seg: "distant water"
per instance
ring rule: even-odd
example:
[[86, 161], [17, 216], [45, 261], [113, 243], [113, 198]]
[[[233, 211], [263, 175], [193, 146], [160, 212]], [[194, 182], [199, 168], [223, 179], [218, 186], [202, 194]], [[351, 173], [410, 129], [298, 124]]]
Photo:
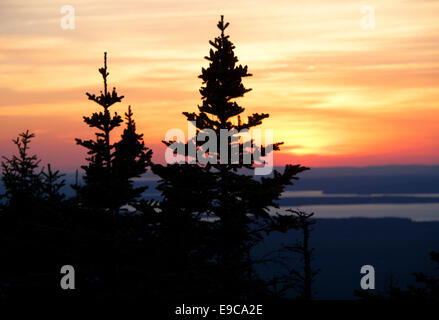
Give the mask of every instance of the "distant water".
[[[316, 218], [324, 219], [325, 218], [351, 218], [355, 217], [374, 218], [387, 218], [391, 217], [398, 218], [407, 218], [417, 222], [424, 221], [439, 221], [439, 203], [424, 203], [420, 204], [414, 203], [408, 204], [375, 204], [325, 205], [319, 205], [299, 206], [298, 209], [308, 212], [314, 212]], [[289, 206], [287, 207], [281, 207], [281, 211], [284, 211], [289, 208], [295, 208]]]
[[360, 198], [369, 198], [392, 197], [399, 197], [422, 198], [437, 198], [439, 202], [439, 193], [381, 193], [359, 194], [353, 193], [347, 194], [329, 193], [325, 193], [320, 190], [309, 190], [307, 191], [286, 191], [282, 193], [282, 198], [353, 198], [351, 197]]
[[[410, 219], [414, 221], [439, 221], [439, 193], [409, 193], [359, 194], [355, 193], [345, 194], [325, 193], [319, 190], [310, 190], [308, 191], [287, 191], [282, 194], [281, 201], [281, 212], [287, 213], [286, 209], [299, 209], [308, 212], [315, 212], [315, 217], [320, 219], [331, 218], [403, 218]], [[312, 203], [317, 199], [322, 199], [321, 203]], [[359, 200], [359, 203], [350, 203], [354, 199]], [[338, 199], [338, 203], [332, 203], [333, 199]], [[299, 198], [300, 200], [298, 205], [294, 205]], [[383, 198], [390, 202], [383, 203]], [[291, 205], [287, 202], [294, 203]]]

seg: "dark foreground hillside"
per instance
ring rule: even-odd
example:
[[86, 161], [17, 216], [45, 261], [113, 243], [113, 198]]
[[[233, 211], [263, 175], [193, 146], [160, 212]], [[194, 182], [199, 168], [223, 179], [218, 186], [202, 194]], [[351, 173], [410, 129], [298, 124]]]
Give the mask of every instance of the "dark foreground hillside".
[[[354, 218], [350, 219], [319, 219], [311, 236], [311, 246], [315, 248], [315, 254], [314, 267], [321, 269], [314, 286], [317, 299], [354, 299], [354, 290], [360, 289], [360, 268], [364, 265], [373, 265], [376, 272], [376, 291], [385, 290], [392, 280], [394, 285], [401, 287], [414, 283], [413, 272], [424, 272], [428, 274], [434, 273], [434, 265], [429, 258], [430, 251], [439, 249], [439, 222], [415, 222], [405, 219], [390, 218], [374, 219]], [[271, 234], [264, 243], [257, 248], [257, 255], [260, 256], [283, 243], [293, 245], [298, 235], [297, 231], [290, 231], [286, 234]], [[259, 270], [265, 274], [270, 274], [284, 271], [280, 266], [271, 264], [266, 266], [259, 266]], [[294, 265], [292, 259], [290, 265]]]

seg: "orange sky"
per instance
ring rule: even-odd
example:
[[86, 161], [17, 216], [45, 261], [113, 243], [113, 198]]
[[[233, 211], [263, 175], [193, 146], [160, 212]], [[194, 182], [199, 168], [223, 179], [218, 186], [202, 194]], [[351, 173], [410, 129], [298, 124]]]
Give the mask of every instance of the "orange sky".
[[[122, 114], [130, 103], [133, 107], [139, 130], [145, 133], [146, 143], [154, 148], [156, 161], [163, 161], [163, 148], [159, 142], [170, 128], [186, 129], [185, 117], [181, 115], [181, 111], [194, 111], [200, 102], [198, 73], [207, 63], [203, 58], [209, 51], [208, 41], [217, 35], [216, 22], [222, 13], [231, 24], [228, 30], [241, 63], [248, 65], [253, 77], [245, 79], [245, 84], [254, 89], [239, 101], [249, 112], [269, 112], [271, 116], [262, 127], [274, 129], [275, 140], [286, 142], [281, 153], [274, 156], [276, 164], [299, 162], [308, 166], [359, 166], [389, 164], [439, 164], [439, 2], [423, 0], [386, 0], [362, 2], [344, 0], [310, 1], [272, 0], [229, 0], [217, 1], [195, 0], [118, 1], [96, 0], [57, 1], [39, 0], [1, 0], [0, 5], [0, 154], [8, 155], [15, 151], [9, 140], [27, 128], [37, 133], [32, 149], [44, 160], [66, 170], [78, 167], [84, 157], [82, 148], [75, 145], [74, 138], [91, 136], [92, 132], [82, 121], [82, 117], [96, 110], [97, 105], [87, 99], [85, 92], [98, 93], [102, 83], [96, 68], [101, 67], [104, 50], [109, 54], [110, 87], [116, 86], [125, 99], [113, 109]], [[75, 30], [64, 30], [60, 27], [61, 7], [70, 3], [75, 9]], [[363, 16], [360, 11], [364, 3], [375, 7], [375, 30], [363, 30], [360, 23]]]

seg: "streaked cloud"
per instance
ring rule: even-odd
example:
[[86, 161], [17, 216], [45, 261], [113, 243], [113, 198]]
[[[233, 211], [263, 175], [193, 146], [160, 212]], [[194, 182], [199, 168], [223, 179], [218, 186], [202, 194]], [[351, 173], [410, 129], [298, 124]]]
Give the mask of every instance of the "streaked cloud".
[[200, 102], [198, 90], [201, 84], [197, 76], [207, 63], [203, 58], [209, 51], [208, 40], [217, 35], [216, 22], [222, 13], [231, 24], [229, 31], [241, 64], [247, 64], [254, 77], [245, 80], [246, 85], [255, 89], [240, 101], [248, 112], [269, 112], [272, 116], [264, 123], [264, 128], [274, 128], [276, 138], [285, 142], [284, 152], [276, 158], [279, 162], [301, 161], [309, 165], [356, 165], [396, 163], [437, 163], [439, 156], [439, 31], [439, 2], [407, 0], [367, 1], [375, 8], [376, 26], [374, 30], [362, 30], [360, 24], [362, 3], [346, 0], [295, 2], [284, 0], [203, 1], [199, 0], [122, 1], [84, 0], [69, 1], [76, 11], [76, 30], [62, 30], [60, 25], [62, 1], [48, 0], [3, 0], [0, 4], [0, 91], [2, 98], [0, 104], [0, 149], [10, 152], [9, 139], [28, 127], [40, 131], [38, 135], [45, 156], [56, 158], [60, 166], [73, 166], [71, 158], [55, 156], [62, 150], [66, 154], [80, 154], [72, 138], [91, 133], [81, 121], [83, 115], [91, 113], [96, 106], [85, 97], [85, 92], [99, 92], [101, 83], [97, 69], [101, 66], [104, 51], [109, 51], [110, 87], [115, 86], [125, 99], [113, 109], [122, 114], [129, 104], [133, 105], [139, 127], [156, 150], [159, 161], [162, 150], [159, 143], [169, 128], [186, 126], [182, 111], [193, 111]]

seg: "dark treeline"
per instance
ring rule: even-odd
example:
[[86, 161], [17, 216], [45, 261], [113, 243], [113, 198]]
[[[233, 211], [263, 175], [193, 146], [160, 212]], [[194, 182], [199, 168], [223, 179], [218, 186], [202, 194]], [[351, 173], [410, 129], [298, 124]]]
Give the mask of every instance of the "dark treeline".
[[[394, 280], [390, 278], [385, 289], [373, 292], [356, 290], [354, 292], [355, 296], [356, 296], [367, 301], [383, 301], [414, 302], [425, 302], [432, 303], [435, 307], [439, 301], [439, 278], [437, 274], [428, 274], [419, 271], [411, 273], [415, 281], [406, 288], [400, 288]], [[430, 254], [430, 259], [435, 265], [437, 271], [439, 271], [439, 252], [431, 251]]]
[[[263, 298], [272, 299], [284, 297], [288, 290], [294, 289], [298, 298], [311, 299], [311, 282], [316, 273], [310, 267], [309, 231], [308, 216], [299, 213], [286, 216], [271, 213], [286, 186], [292, 185], [298, 174], [308, 169], [300, 165], [289, 165], [269, 176], [260, 178], [242, 173], [242, 169], [254, 169], [258, 162], [244, 163], [244, 152], [265, 154], [270, 150], [278, 151], [281, 143], [248, 150], [242, 141], [226, 140], [229, 147], [238, 142], [238, 162], [232, 162], [232, 153], [227, 155], [229, 164], [216, 164], [211, 161], [205, 163], [160, 165], [151, 162], [152, 151], [146, 147], [143, 135], [137, 131], [133, 110], [130, 105], [123, 118], [111, 110], [112, 105], [123, 101], [115, 88], [109, 89], [107, 59], [106, 53], [103, 67], [98, 70], [103, 80], [103, 89], [98, 95], [87, 93], [88, 98], [99, 106], [92, 115], [83, 117], [84, 122], [95, 131], [95, 138], [88, 140], [76, 139], [76, 143], [87, 150], [86, 164], [82, 168], [85, 174], [83, 181], [77, 181], [72, 187], [77, 195], [67, 199], [60, 191], [65, 184], [62, 174], [49, 166], [42, 168], [38, 157], [32, 154], [29, 148], [34, 135], [27, 130], [14, 141], [18, 149], [17, 155], [2, 158], [2, 180], [6, 189], [0, 213], [0, 243], [2, 256], [0, 271], [0, 298], [47, 296], [79, 296], [92, 299], [116, 298], [121, 299], [146, 298], [151, 300], [178, 301]], [[251, 76], [246, 66], [238, 65], [233, 45], [225, 31], [229, 24], [221, 18], [218, 24], [220, 35], [210, 42], [212, 48], [206, 58], [210, 64], [200, 75], [202, 100], [197, 113], [184, 112], [184, 116], [195, 123], [197, 132], [207, 129], [214, 130], [219, 147], [221, 130], [249, 129], [259, 126], [269, 115], [265, 113], [252, 113], [244, 122], [240, 116], [245, 110], [235, 101], [250, 91], [242, 82], [243, 78]], [[254, 271], [255, 264], [266, 261], [252, 256], [252, 249], [271, 232], [285, 232], [292, 228], [304, 230], [304, 242], [298, 247], [279, 248], [291, 253], [298, 252], [304, 256], [304, 266], [278, 279], [263, 279]], [[162, 196], [160, 201], [142, 199], [141, 194], [147, 188], [133, 186], [133, 178], [139, 177], [150, 170], [160, 178], [158, 189]], [[192, 148], [210, 160], [219, 160], [222, 156], [220, 147], [217, 151], [208, 150], [196, 140], [188, 140], [181, 150]], [[75, 270], [75, 290], [61, 290], [60, 284], [62, 265], [72, 265]], [[123, 135], [115, 137], [113, 129], [124, 126]], [[124, 210], [127, 204], [136, 210]], [[175, 141], [163, 141], [169, 146]]]

